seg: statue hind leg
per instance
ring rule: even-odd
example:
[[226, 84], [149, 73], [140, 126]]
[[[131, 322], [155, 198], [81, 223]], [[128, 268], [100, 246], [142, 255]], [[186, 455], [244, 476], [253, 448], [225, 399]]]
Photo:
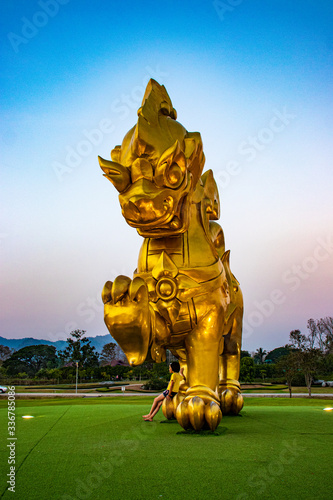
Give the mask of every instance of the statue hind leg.
[[241, 308], [236, 308], [228, 323], [229, 329], [228, 333], [224, 337], [224, 345], [223, 352], [220, 358], [219, 379], [220, 377], [219, 392], [221, 403], [222, 414], [232, 414], [237, 415], [241, 410], [243, 406], [243, 398], [240, 391], [239, 375], [240, 371], [240, 358], [241, 346], [242, 324], [242, 318], [243, 312]]

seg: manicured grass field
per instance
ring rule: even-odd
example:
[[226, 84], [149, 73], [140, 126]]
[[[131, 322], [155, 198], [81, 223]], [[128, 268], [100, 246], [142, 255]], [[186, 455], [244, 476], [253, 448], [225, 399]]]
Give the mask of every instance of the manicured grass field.
[[[1, 471], [0, 498], [26, 500], [78, 499], [133, 500], [223, 499], [227, 500], [260, 499], [306, 499], [327, 500], [333, 497], [332, 465], [333, 461], [333, 411], [322, 411], [326, 406], [333, 406], [333, 401], [305, 399], [247, 398], [240, 417], [224, 417], [215, 434], [206, 431], [200, 434], [186, 432], [174, 421], [166, 421], [160, 411], [153, 423], [142, 422], [141, 415], [149, 410], [152, 398], [145, 397], [92, 399], [16, 400], [16, 492], [5, 491], [8, 471], [7, 422], [6, 400], [0, 400], [1, 450]], [[24, 420], [22, 415], [34, 415], [34, 419]]]

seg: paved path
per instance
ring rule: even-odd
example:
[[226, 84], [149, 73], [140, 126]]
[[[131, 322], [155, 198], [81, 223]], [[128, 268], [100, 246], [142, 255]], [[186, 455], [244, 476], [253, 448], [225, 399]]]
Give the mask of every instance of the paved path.
[[[150, 396], [155, 397], [161, 393], [137, 393], [133, 392], [115, 393], [77, 393], [49, 393], [27, 392], [25, 393], [16, 393], [15, 396], [18, 397], [67, 397], [67, 398], [78, 397], [84, 398], [85, 397], [89, 398], [104, 397], [117, 397]], [[285, 398], [289, 398], [289, 393], [242, 393], [243, 397], [264, 397]], [[333, 399], [333, 393], [323, 393], [321, 394], [313, 394], [312, 397], [315, 398], [329, 398]], [[306, 398], [308, 397], [306, 393], [293, 393], [291, 397], [300, 398]], [[0, 394], [0, 397], [6, 398], [6, 393], [4, 394]]]
[[[27, 392], [23, 393], [15, 393], [15, 397], [35, 397], [33, 396], [40, 397], [83, 397], [107, 397], [142, 396], [156, 396], [161, 393], [137, 393], [133, 392], [133, 393], [129, 392], [119, 393], [85, 393], [81, 392], [77, 393], [73, 393], [67, 392], [63, 393], [51, 392], [53, 393], [39, 392]], [[0, 394], [0, 397], [6, 397], [6, 393], [4, 394]]]

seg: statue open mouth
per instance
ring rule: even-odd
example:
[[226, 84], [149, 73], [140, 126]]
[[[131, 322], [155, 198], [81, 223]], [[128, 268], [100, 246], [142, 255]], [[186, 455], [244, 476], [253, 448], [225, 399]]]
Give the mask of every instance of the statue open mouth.
[[[182, 223], [179, 216], [176, 215], [174, 208], [175, 201], [171, 196], [167, 196], [162, 202], [158, 204], [149, 199], [145, 200], [143, 199], [136, 202], [130, 201], [123, 203], [122, 208], [122, 213], [128, 223], [131, 227], [154, 231], [160, 228], [175, 230], [182, 228]], [[184, 202], [185, 196], [178, 203], [178, 213], [180, 214], [184, 209]], [[161, 210], [155, 207], [161, 205]]]
[[123, 215], [130, 226], [137, 228], [138, 227], [145, 227], [147, 228], [154, 227], [166, 224], [172, 220], [173, 214], [172, 207], [168, 208], [165, 213], [161, 216], [154, 216], [148, 219], [147, 213], [139, 210], [139, 209], [133, 202], [129, 201], [123, 208], [122, 211]]

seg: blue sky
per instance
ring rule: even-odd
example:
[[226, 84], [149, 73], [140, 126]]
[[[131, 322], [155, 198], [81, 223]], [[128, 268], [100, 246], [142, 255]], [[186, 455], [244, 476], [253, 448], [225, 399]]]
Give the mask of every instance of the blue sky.
[[108, 158], [111, 150], [134, 124], [145, 87], [150, 77], [165, 85], [178, 113], [178, 119], [188, 130], [202, 132], [207, 168], [212, 168], [220, 189], [221, 218], [233, 271], [241, 283], [245, 301], [245, 326], [243, 348], [251, 350], [262, 347], [268, 350], [287, 343], [290, 330], [299, 328], [305, 333], [307, 319], [332, 315], [333, 275], [332, 128], [333, 3], [329, 1], [258, 1], [254, 0], [215, 2], [196, 1], [122, 2], [63, 0], [1, 2], [1, 81], [2, 219], [0, 229], [0, 254], [3, 265], [1, 335], [14, 338], [28, 336], [53, 340], [64, 339], [73, 328], [85, 329], [90, 336], [105, 334], [100, 293], [105, 281], [119, 274], [133, 275], [141, 239], [125, 222], [121, 215], [116, 192], [102, 176], [97, 163], [97, 155]]

